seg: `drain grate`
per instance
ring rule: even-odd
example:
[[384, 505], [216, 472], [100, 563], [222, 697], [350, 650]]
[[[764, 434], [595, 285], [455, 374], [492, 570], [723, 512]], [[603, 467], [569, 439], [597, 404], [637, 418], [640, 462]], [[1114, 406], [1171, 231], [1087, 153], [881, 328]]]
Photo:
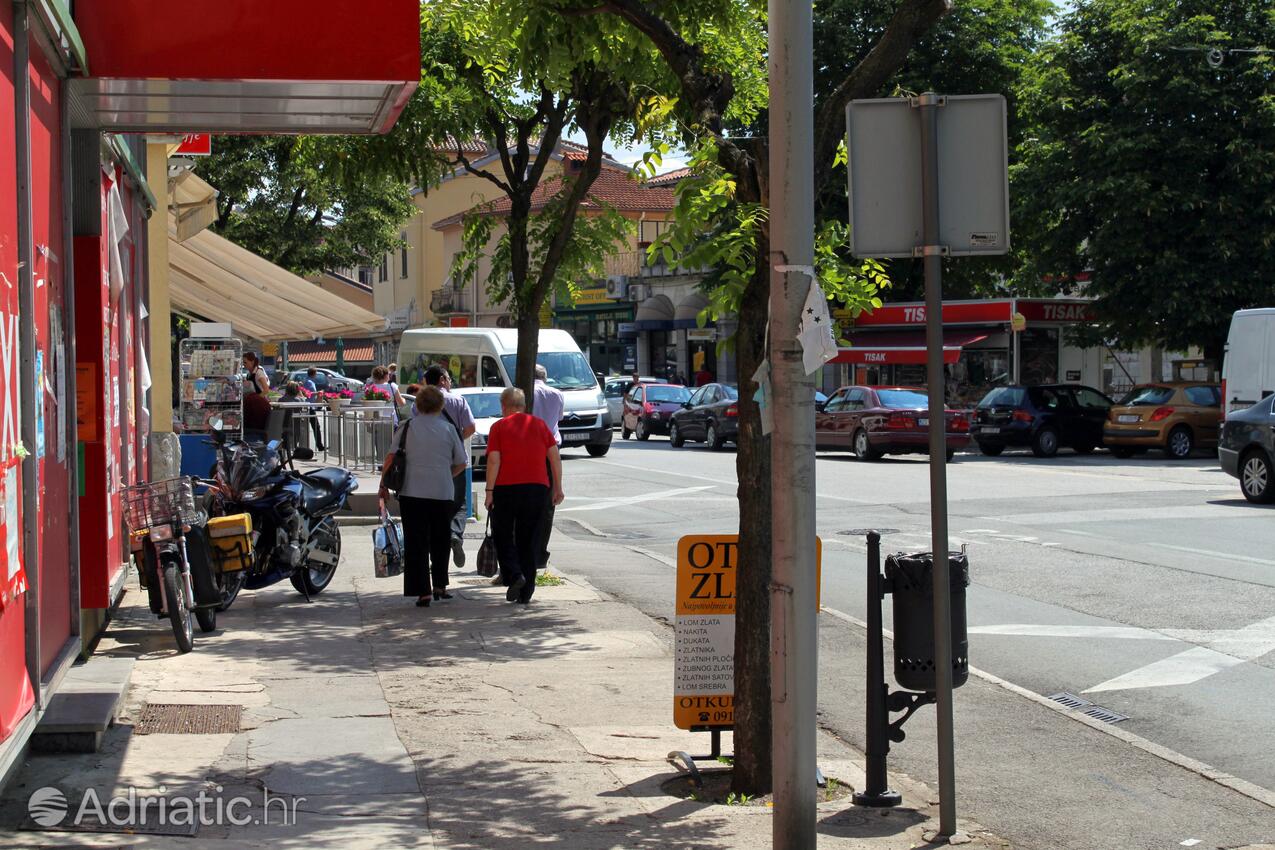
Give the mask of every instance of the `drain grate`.
[[1092, 705], [1081, 713], [1105, 723], [1112, 724], [1118, 723], [1129, 719], [1129, 717], [1096, 705]]
[[136, 734], [206, 734], [239, 733], [243, 706], [233, 705], [147, 704], [134, 728]]
[[1127, 716], [1095, 704], [1077, 695], [1067, 692], [1062, 692], [1046, 697], [1068, 708], [1105, 723], [1113, 724], [1128, 720]]

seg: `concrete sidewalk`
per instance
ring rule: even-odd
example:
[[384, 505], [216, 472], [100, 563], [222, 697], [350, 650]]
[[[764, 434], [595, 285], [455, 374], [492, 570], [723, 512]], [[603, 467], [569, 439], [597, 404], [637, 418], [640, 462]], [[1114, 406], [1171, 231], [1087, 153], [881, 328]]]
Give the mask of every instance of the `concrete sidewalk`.
[[[572, 564], [602, 558], [619, 568], [635, 554], [619, 547], [554, 534], [554, 570], [568, 579], [561, 587], [539, 587], [530, 607], [507, 605], [503, 592], [467, 569], [453, 575], [455, 599], [420, 610], [400, 595], [401, 582], [372, 577], [370, 528], [346, 526], [343, 561], [332, 586], [309, 606], [286, 584], [244, 594], [211, 635], [197, 635], [195, 652], [177, 656], [165, 624], [151, 618], [135, 585], [98, 651], [105, 656], [137, 656], [124, 719], [107, 733], [102, 751], [94, 755], [31, 756], [2, 801], [0, 845], [83, 847], [522, 848], [536, 844], [585, 848], [762, 848], [771, 846], [770, 808], [712, 805], [668, 795], [660, 787], [677, 773], [664, 759], [671, 750], [708, 751], [708, 735], [681, 732], [672, 726], [672, 649], [670, 628], [570, 577]], [[203, 824], [192, 837], [15, 830], [26, 821], [29, 796], [47, 786], [62, 791], [73, 814], [90, 788], [102, 800], [129, 792], [175, 797], [244, 798], [234, 813], [244, 824]], [[933, 792], [898, 777], [907, 806], [890, 811], [856, 810], [847, 797], [819, 806], [820, 847], [888, 849], [927, 846], [923, 834], [934, 827]], [[135, 727], [148, 704], [239, 705], [243, 717], [227, 731], [211, 734], [141, 733]], [[821, 732], [818, 757], [823, 773], [853, 787], [862, 783], [861, 756]], [[961, 823], [978, 845], [1006, 847], [974, 824]], [[478, 541], [468, 541], [471, 566]]]

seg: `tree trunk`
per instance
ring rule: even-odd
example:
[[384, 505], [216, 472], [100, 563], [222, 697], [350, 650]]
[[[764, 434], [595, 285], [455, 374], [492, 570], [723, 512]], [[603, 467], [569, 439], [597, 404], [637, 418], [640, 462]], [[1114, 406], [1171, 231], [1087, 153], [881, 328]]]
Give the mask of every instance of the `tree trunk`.
[[517, 321], [518, 336], [516, 373], [514, 377], [515, 386], [523, 390], [526, 397], [526, 411], [532, 414], [534, 405], [534, 369], [538, 356], [538, 335], [540, 327], [538, 314], [520, 315]]
[[753, 796], [771, 792], [772, 766], [769, 586], [771, 582], [771, 465], [770, 438], [762, 434], [759, 406], [752, 400], [757, 387], [751, 378], [766, 354], [765, 329], [767, 324], [770, 277], [768, 263], [769, 241], [764, 233], [758, 239], [756, 268], [741, 301], [736, 345], [740, 412], [737, 466], [740, 541], [737, 553], [734, 726], [735, 763], [732, 778], [732, 791]]

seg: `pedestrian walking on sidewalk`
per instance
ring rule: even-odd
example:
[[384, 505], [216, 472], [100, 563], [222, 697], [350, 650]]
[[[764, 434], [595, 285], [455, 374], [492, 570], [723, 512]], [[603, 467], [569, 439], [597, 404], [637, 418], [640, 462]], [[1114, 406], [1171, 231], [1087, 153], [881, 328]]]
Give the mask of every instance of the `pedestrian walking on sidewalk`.
[[[560, 449], [562, 442], [559, 426], [564, 410], [564, 398], [562, 392], [547, 384], [547, 369], [538, 363], [535, 368], [535, 377], [533, 403], [533, 414], [546, 424], [553, 436], [556, 444]], [[555, 504], [552, 499], [552, 492], [547, 492], [546, 497], [546, 505], [540, 521], [537, 566], [540, 570], [548, 566], [550, 555], [548, 544], [552, 531], [555, 512]]]
[[[427, 368], [424, 375], [426, 385], [436, 387], [442, 392], [444, 399], [443, 415], [456, 430], [462, 441], [468, 441], [476, 431], [476, 424], [470, 408], [464, 397], [451, 392], [452, 380], [450, 373], [445, 367], [436, 364]], [[466, 473], [463, 469], [453, 482], [456, 510], [451, 521], [451, 547], [454, 564], [458, 569], [466, 564], [463, 540], [464, 531], [468, 518], [466, 492], [468, 486]], [[465, 454], [467, 466], [470, 456], [468, 449]]]
[[[393, 447], [402, 447], [406, 454], [404, 484], [398, 495], [404, 538], [404, 596], [417, 596], [417, 607], [428, 607], [431, 600], [452, 599], [447, 590], [449, 582], [450, 523], [455, 511], [453, 480], [458, 471], [463, 472], [467, 460], [463, 445], [455, 429], [442, 415], [444, 403], [442, 392], [436, 387], [425, 387], [416, 397], [416, 414], [402, 423], [394, 434]], [[395, 454], [392, 450], [385, 460], [383, 472], [388, 469]], [[382, 484], [379, 497], [386, 501], [391, 494]]]
[[492, 425], [488, 438], [487, 453], [488, 464], [485, 503], [491, 515], [502, 573], [508, 586], [506, 600], [527, 604], [534, 593], [539, 543], [539, 524], [547, 502], [557, 505], [563, 500], [561, 459], [556, 441], [543, 421], [526, 413], [525, 393], [511, 386], [501, 394], [502, 418]]

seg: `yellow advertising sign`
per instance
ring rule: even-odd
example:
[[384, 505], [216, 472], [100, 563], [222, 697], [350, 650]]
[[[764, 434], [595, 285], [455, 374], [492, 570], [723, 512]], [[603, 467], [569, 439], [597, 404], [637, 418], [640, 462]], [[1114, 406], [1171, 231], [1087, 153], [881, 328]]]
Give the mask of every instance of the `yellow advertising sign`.
[[609, 298], [605, 287], [595, 288], [578, 290], [573, 299], [574, 306], [595, 305], [606, 305], [615, 303], [614, 300]]
[[[738, 535], [691, 535], [679, 539], [676, 578], [674, 720], [676, 727], [691, 730], [733, 726], [733, 689], [736, 581]], [[817, 563], [821, 564], [822, 543], [817, 539]]]

